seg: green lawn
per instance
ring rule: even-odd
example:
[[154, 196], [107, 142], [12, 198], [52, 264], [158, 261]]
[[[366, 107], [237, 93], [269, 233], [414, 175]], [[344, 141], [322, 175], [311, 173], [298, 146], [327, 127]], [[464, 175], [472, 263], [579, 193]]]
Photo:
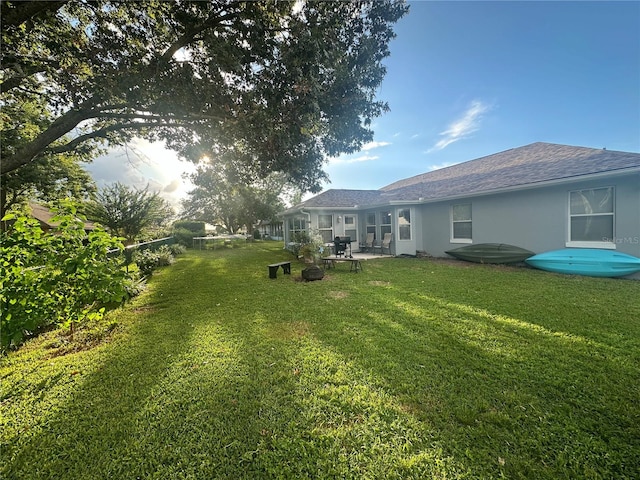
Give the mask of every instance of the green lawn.
[[246, 479], [279, 478], [427, 479], [431, 478], [618, 479], [640, 478], [640, 282], [562, 276], [534, 270], [404, 258], [367, 260], [361, 273], [352, 273], [344, 263], [319, 282], [299, 282], [301, 265], [294, 262], [291, 275], [269, 280], [266, 264], [289, 257], [279, 243], [257, 243], [244, 248], [188, 252], [173, 265], [156, 273], [143, 295], [70, 343], [58, 332], [50, 332], [0, 360], [0, 479]]

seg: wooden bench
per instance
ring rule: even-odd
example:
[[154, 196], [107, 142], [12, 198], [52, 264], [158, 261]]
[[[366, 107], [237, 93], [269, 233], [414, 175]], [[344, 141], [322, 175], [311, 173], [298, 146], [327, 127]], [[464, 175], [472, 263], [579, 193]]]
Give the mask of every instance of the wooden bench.
[[291, 272], [291, 262], [289, 261], [284, 261], [282, 262], [276, 263], [268, 265], [269, 271], [269, 278], [273, 279], [277, 278], [277, 272], [279, 267], [282, 267], [284, 274], [290, 274]]
[[362, 270], [362, 265], [360, 260], [355, 258], [345, 258], [344, 261], [346, 261], [350, 262], [350, 271], [354, 271], [357, 273]]
[[363, 270], [362, 265], [360, 259], [355, 258], [343, 257], [322, 257], [323, 265], [326, 269], [335, 268], [336, 262], [350, 262], [350, 271], [355, 271], [356, 273]]

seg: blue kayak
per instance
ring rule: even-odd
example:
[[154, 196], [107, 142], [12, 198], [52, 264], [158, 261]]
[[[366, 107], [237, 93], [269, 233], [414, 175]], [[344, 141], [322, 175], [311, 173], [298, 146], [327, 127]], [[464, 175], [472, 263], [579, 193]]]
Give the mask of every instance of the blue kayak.
[[640, 258], [612, 250], [598, 249], [574, 249], [565, 249], [547, 252], [532, 256], [524, 261], [535, 268], [557, 273], [600, 277], [616, 277], [629, 275], [640, 271]]

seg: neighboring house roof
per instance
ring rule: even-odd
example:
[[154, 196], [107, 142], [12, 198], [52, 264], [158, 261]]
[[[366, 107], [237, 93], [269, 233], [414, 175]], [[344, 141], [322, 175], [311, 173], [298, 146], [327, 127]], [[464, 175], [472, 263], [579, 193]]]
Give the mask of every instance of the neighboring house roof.
[[538, 142], [476, 159], [394, 182], [378, 190], [329, 190], [282, 213], [285, 214], [295, 212], [305, 208], [324, 207], [348, 207], [387, 204], [393, 202], [418, 202], [479, 194], [509, 189], [530, 187], [541, 183], [566, 180], [598, 174], [640, 170], [640, 154]]
[[[42, 205], [35, 202], [29, 202], [29, 206], [31, 210], [31, 214], [34, 218], [40, 222], [43, 227], [50, 229], [58, 226], [60, 222], [55, 222], [51, 220], [55, 215], [50, 209]], [[95, 229], [95, 224], [92, 222], [84, 222], [84, 230], [91, 230]]]

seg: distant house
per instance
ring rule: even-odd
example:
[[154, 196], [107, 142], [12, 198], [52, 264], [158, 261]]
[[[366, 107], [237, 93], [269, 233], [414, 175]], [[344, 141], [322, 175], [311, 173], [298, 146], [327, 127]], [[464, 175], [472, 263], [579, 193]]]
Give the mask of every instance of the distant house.
[[280, 220], [261, 220], [256, 227], [260, 233], [263, 238], [269, 238], [273, 240], [283, 240], [283, 222]]
[[[31, 212], [31, 216], [37, 220], [38, 220], [43, 231], [48, 231], [54, 229], [60, 224], [51, 220], [56, 215], [48, 208], [35, 202], [29, 202], [29, 208]], [[84, 224], [84, 230], [88, 232], [95, 229], [95, 224], [91, 222], [85, 221]]]
[[379, 242], [387, 232], [392, 234], [391, 253], [414, 255], [419, 251], [443, 258], [446, 250], [473, 243], [507, 243], [531, 250], [537, 253], [569, 247], [614, 249], [640, 257], [640, 154], [545, 143], [535, 143], [397, 181], [378, 190], [328, 190], [281, 213], [285, 223], [284, 240], [287, 244], [298, 230], [318, 230], [327, 242], [335, 236], [351, 236], [354, 252], [370, 232]]

